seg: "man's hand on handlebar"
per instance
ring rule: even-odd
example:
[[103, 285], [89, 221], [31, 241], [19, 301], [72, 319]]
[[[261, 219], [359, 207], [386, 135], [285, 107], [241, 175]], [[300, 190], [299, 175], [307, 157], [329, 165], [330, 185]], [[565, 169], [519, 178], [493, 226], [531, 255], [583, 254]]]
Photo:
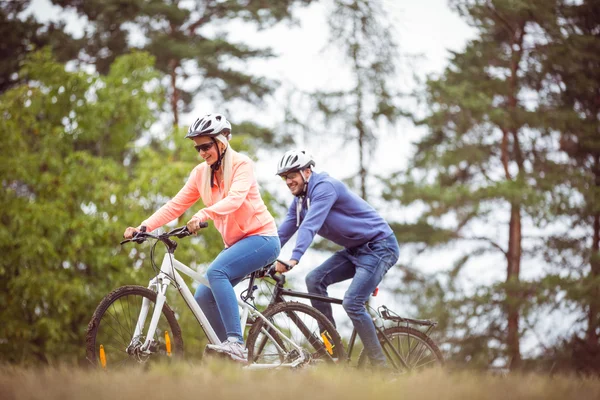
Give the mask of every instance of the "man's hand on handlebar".
[[298, 264], [298, 261], [293, 259], [286, 262], [280, 261], [278, 260], [276, 263], [276, 269], [275, 267], [276, 272], [283, 273], [287, 272], [292, 269], [292, 268]]

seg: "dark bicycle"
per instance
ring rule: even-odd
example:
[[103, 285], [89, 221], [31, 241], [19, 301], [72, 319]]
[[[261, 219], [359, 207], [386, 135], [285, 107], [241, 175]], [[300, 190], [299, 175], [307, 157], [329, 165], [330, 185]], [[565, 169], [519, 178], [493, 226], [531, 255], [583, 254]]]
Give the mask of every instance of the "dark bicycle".
[[[395, 313], [383, 304], [376, 310], [367, 306], [374, 321], [380, 343], [390, 365], [399, 372], [419, 370], [430, 367], [443, 365], [443, 357], [441, 352], [429, 335], [438, 323], [434, 321], [414, 319], [402, 317]], [[243, 295], [245, 300], [254, 299], [254, 292], [258, 288], [255, 284], [256, 278], [271, 277], [275, 282], [268, 308], [287, 303], [286, 297], [298, 298], [321, 301], [336, 304], [343, 304], [341, 299], [303, 292], [296, 291], [284, 288], [286, 276], [275, 273], [274, 264], [250, 274], [248, 288]], [[358, 333], [353, 328], [346, 353], [346, 362], [350, 365]], [[249, 359], [259, 360], [265, 355], [261, 347], [249, 348]], [[368, 362], [367, 354], [363, 349], [359, 355], [357, 364], [359, 368], [367, 366]], [[323, 335], [323, 340], [327, 344], [327, 337]], [[262, 343], [267, 342], [269, 338], [264, 338]], [[279, 260], [290, 269], [289, 265]], [[258, 339], [255, 343], [261, 343]], [[339, 353], [344, 354], [344, 350]]]

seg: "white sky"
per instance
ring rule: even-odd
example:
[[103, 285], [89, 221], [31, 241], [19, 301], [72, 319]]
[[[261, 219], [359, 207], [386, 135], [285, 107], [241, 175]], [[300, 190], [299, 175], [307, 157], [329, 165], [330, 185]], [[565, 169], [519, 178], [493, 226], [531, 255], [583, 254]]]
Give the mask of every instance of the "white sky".
[[[186, 126], [199, 114], [218, 111], [224, 112], [233, 123], [237, 120], [251, 119], [260, 124], [275, 127], [283, 119], [282, 106], [290, 86], [302, 91], [343, 86], [344, 78], [347, 73], [338, 53], [327, 48], [328, 32], [325, 17], [326, 4], [320, 3], [298, 10], [295, 16], [300, 23], [296, 27], [283, 23], [271, 29], [257, 31], [253, 26], [236, 21], [218, 26], [214, 29], [228, 33], [233, 41], [245, 42], [252, 46], [273, 48], [278, 57], [272, 60], [251, 62], [247, 71], [283, 82], [281, 89], [260, 108], [239, 104], [228, 104], [225, 110], [213, 110], [214, 105], [209, 100], [197, 99], [194, 114], [181, 116], [181, 123]], [[417, 88], [413, 74], [422, 79], [431, 74], [440, 74], [446, 66], [450, 50], [460, 51], [476, 33], [458, 15], [449, 9], [446, 0], [385, 0], [386, 10], [394, 22], [401, 54], [420, 55], [415, 68], [410, 68], [405, 63], [399, 66], [399, 74], [394, 83], [397, 89], [408, 92]], [[383, 175], [404, 168], [413, 151], [410, 144], [425, 132], [408, 121], [401, 121], [393, 127], [382, 127], [380, 143], [374, 154], [371, 170]], [[311, 140], [300, 139], [299, 143], [312, 153], [317, 163], [317, 170], [326, 171], [340, 179], [354, 175], [358, 169], [355, 162], [357, 150], [352, 146], [342, 148], [336, 141], [321, 136]], [[420, 255], [404, 251], [401, 255], [401, 262], [411, 264], [427, 272], [451, 266], [452, 260], [473, 248], [474, 244], [464, 244], [459, 248], [440, 249]], [[470, 276], [479, 283], [503, 280], [505, 276], [505, 262], [500, 255], [490, 255], [470, 264]], [[83, 24], [73, 12], [59, 14], [61, 9], [50, 4], [49, 0], [33, 0], [31, 10], [40, 19], [67, 18], [67, 29], [79, 37]], [[273, 176], [279, 154], [257, 162], [257, 174], [264, 188], [277, 194], [282, 199], [291, 199], [281, 181]], [[303, 259], [300, 267], [289, 273], [290, 280], [303, 287], [303, 276], [311, 266], [320, 264], [327, 256], [310, 250]], [[392, 209], [391, 205], [375, 204], [386, 218], [395, 221], [411, 221], [415, 209]], [[499, 222], [496, 226], [484, 228], [493, 230], [501, 243], [506, 243], [506, 224]], [[379, 293], [381, 303], [393, 302], [391, 296], [384, 291]], [[347, 285], [341, 284], [330, 294], [341, 297]], [[289, 257], [292, 247], [288, 244], [282, 253], [282, 258]], [[339, 307], [335, 314], [338, 321], [343, 311]], [[529, 347], [534, 346], [537, 340], [528, 340]], [[527, 274], [525, 265], [522, 270]], [[571, 322], [565, 321], [567, 327]]]

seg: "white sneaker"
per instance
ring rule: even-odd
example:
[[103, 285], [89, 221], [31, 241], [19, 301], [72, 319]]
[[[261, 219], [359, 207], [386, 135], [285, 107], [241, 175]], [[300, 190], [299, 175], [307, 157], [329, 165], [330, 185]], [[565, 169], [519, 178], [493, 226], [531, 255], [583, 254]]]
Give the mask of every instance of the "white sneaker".
[[224, 342], [220, 344], [209, 344], [205, 347], [207, 352], [213, 352], [229, 356], [231, 358], [236, 361], [241, 362], [247, 362], [248, 358], [248, 352], [244, 345], [236, 340], [229, 339]]

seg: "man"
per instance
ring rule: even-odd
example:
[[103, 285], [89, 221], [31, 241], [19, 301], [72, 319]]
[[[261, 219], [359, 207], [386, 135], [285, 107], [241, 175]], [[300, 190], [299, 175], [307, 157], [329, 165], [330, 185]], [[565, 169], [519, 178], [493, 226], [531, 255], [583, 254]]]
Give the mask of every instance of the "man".
[[[298, 232], [296, 244], [289, 263], [292, 267], [298, 263], [317, 233], [321, 236], [339, 245], [344, 247], [306, 276], [306, 283], [309, 292], [327, 296], [327, 286], [344, 280], [353, 279], [344, 296], [343, 307], [353, 323], [373, 366], [382, 367], [386, 365], [386, 359], [378, 340], [373, 322], [366, 309], [365, 304], [388, 270], [397, 262], [399, 255], [399, 246], [391, 229], [384, 219], [364, 200], [349, 190], [347, 186], [325, 173], [317, 173], [312, 170], [315, 164], [314, 160], [303, 151], [292, 150], [285, 153], [278, 164], [277, 175], [281, 176], [295, 197], [289, 208], [286, 218], [280, 226], [278, 230], [282, 248], [296, 231]], [[312, 301], [313, 305], [335, 324], [330, 303]], [[287, 272], [287, 267], [277, 262], [277, 272]]]

